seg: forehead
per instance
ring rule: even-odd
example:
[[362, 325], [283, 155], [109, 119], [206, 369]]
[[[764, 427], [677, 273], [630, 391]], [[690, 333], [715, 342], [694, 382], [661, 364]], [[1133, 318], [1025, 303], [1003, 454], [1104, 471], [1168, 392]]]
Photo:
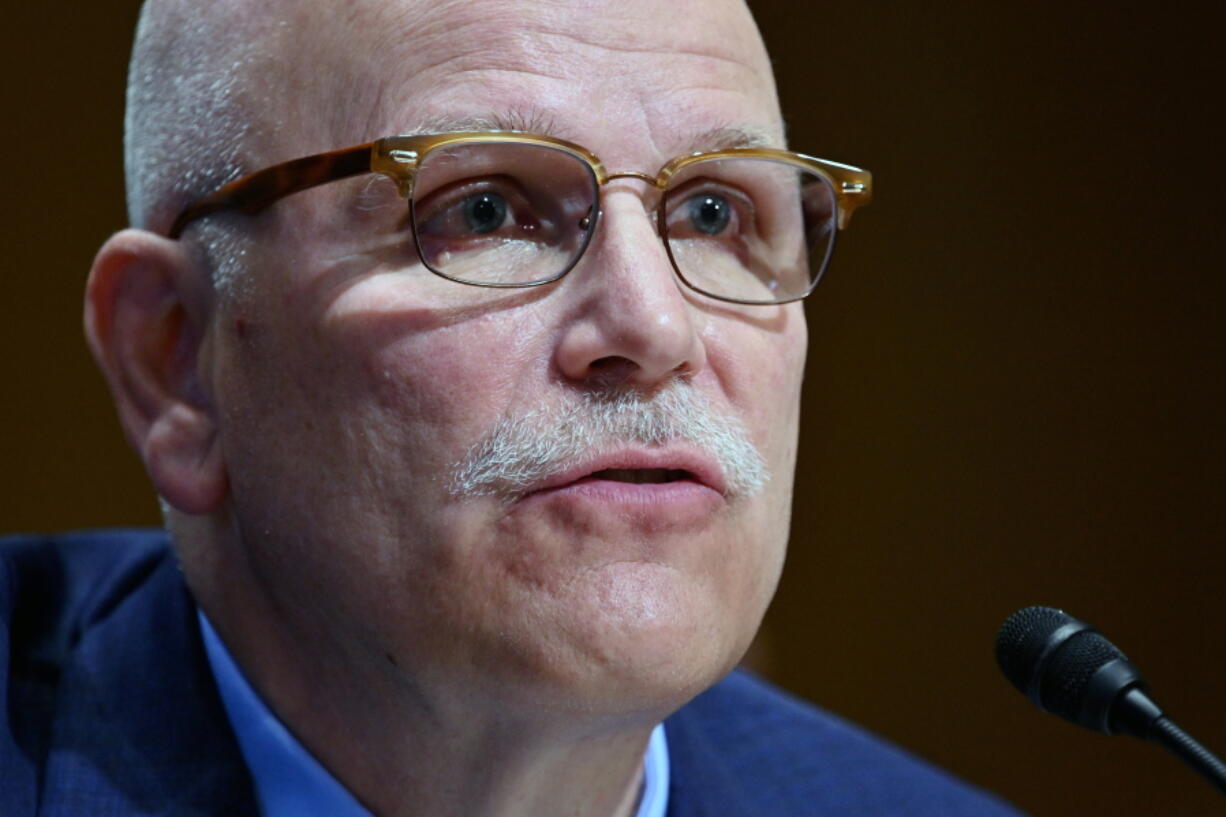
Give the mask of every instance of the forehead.
[[[782, 130], [769, 63], [749, 12], [739, 0], [580, 2], [473, 0], [448, 3], [362, 2], [342, 21], [309, 20], [321, 41], [319, 51], [296, 67], [309, 73], [302, 84], [313, 85], [325, 114], [308, 150], [357, 143], [387, 135], [481, 123], [544, 132], [587, 145], [612, 165], [658, 160], [705, 145], [694, 144], [703, 134], [741, 130], [781, 145]], [[327, 54], [328, 79], [321, 79], [319, 54]]]

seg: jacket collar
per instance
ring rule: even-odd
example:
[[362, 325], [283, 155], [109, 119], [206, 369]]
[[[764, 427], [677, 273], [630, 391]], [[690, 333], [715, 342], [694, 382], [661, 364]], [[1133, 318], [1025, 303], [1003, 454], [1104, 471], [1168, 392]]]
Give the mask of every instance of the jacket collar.
[[57, 696], [41, 802], [43, 813], [87, 815], [137, 813], [257, 815], [251, 784], [204, 656], [193, 604], [172, 553], [167, 549], [110, 612], [87, 629], [64, 668]]

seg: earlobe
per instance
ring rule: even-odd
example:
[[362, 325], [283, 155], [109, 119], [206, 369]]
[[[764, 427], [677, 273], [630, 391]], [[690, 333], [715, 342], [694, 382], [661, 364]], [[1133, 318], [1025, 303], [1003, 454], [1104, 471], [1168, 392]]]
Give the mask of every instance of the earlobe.
[[144, 231], [127, 229], [111, 237], [96, 255], [87, 286], [85, 302], [85, 333], [92, 352], [109, 385], [126, 436], [143, 461], [157, 492], [184, 513], [201, 514], [215, 510], [226, 494], [226, 476], [213, 404], [200, 367], [212, 304], [211, 288], [203, 273], [193, 268], [180, 243]]

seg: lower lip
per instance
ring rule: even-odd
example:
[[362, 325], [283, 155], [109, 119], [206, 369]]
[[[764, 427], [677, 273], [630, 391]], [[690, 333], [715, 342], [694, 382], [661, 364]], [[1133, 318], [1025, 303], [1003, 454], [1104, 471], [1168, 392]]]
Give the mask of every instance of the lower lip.
[[662, 483], [635, 483], [595, 478], [584, 479], [532, 493], [522, 498], [518, 504], [528, 506], [541, 503], [566, 505], [574, 509], [586, 507], [596, 511], [604, 507], [623, 516], [630, 516], [652, 522], [681, 526], [706, 520], [724, 504], [724, 496], [707, 485], [691, 480], [678, 480]]

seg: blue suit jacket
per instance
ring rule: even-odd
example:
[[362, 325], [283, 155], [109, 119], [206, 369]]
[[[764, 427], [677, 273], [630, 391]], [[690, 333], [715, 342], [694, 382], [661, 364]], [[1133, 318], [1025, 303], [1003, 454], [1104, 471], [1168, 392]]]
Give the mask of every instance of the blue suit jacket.
[[[0, 540], [0, 696], [7, 706], [0, 724], [0, 816], [75, 815], [86, 817], [141, 815], [257, 815], [252, 786], [214, 684], [201, 644], [194, 607], [162, 531], [125, 530]], [[792, 817], [821, 815], [867, 817], [1002, 816], [1016, 812], [915, 759], [743, 673], [735, 673], [666, 720], [671, 766], [669, 817]]]

